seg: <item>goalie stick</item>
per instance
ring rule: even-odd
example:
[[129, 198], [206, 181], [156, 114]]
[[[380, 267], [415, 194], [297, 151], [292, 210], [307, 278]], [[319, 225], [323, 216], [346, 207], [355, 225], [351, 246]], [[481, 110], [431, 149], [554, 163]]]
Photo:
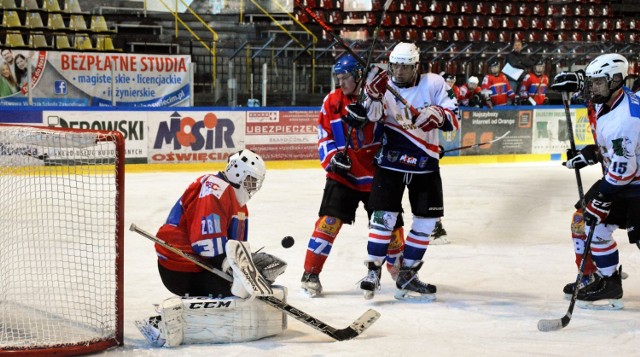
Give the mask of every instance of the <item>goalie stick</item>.
[[[595, 228], [595, 222], [591, 224], [589, 233], [585, 242], [585, 246], [578, 274], [576, 278], [575, 288], [570, 300], [570, 304], [566, 313], [561, 319], [541, 319], [538, 323], [538, 330], [544, 332], [560, 330], [565, 327], [570, 323], [577, 298], [579, 284], [583, 277], [587, 259], [591, 250], [590, 246]], [[563, 90], [562, 97], [567, 125], [567, 130], [569, 137], [571, 150], [575, 152], [576, 148], [574, 137], [569, 105], [568, 93]], [[580, 202], [583, 209], [586, 207], [580, 172], [578, 168], [574, 168], [577, 183]]]
[[446, 150], [445, 150], [441, 153], [444, 153], [466, 149], [482, 146], [483, 145], [487, 145], [498, 141], [501, 140], [510, 134], [510, 131], [507, 131], [505, 134], [490, 141], [478, 143], [470, 145], [463, 146]]
[[[302, 4], [300, 0], [295, 0], [296, 5], [304, 11], [320, 25], [333, 39], [335, 41], [357, 60], [361, 65], [366, 66], [367, 64], [364, 59], [357, 54], [339, 35], [334, 32], [332, 28], [325, 23], [322, 19], [309, 8]], [[387, 85], [387, 90], [392, 93], [395, 98], [409, 109], [414, 118], [420, 114], [418, 110], [409, 103], [399, 92], [389, 85]]]
[[[380, 317], [380, 313], [372, 309], [368, 310], [346, 328], [340, 329], [335, 328], [273, 296], [256, 296], [257, 299], [275, 308], [285, 312], [297, 320], [325, 334], [338, 341], [342, 341], [352, 339], [358, 336], [375, 322]], [[212, 266], [207, 262], [195, 255], [187, 253], [167, 243], [159, 238], [140, 228], [136, 224], [132, 223], [129, 229], [150, 240], [194, 263], [204, 269], [223, 278], [228, 281], [233, 281], [232, 277], [218, 269]]]

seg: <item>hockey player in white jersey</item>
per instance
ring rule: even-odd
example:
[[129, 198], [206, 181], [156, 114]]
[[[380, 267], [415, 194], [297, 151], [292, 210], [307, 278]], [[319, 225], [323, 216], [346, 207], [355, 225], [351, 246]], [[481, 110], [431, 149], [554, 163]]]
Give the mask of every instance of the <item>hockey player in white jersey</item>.
[[640, 220], [640, 159], [637, 155], [640, 151], [640, 100], [633, 92], [623, 85], [628, 73], [628, 62], [624, 56], [617, 54], [605, 54], [596, 58], [586, 67], [584, 77], [577, 73], [558, 74], [554, 81], [553, 89], [566, 92], [584, 90], [586, 98], [594, 102], [597, 115], [596, 134], [596, 145], [588, 146], [574, 157], [568, 160], [566, 166], [572, 169], [594, 164], [601, 160], [605, 169], [604, 176], [585, 196], [586, 207], [583, 211], [587, 235], [591, 225], [596, 224], [591, 244], [592, 258], [597, 268], [594, 281], [579, 290], [577, 297], [579, 307], [610, 309], [619, 309], [623, 307], [621, 299], [623, 294], [617, 244], [612, 235], [617, 228], [627, 229], [628, 240], [632, 243], [640, 242], [640, 234], [638, 227]]
[[[379, 107], [380, 119], [370, 116], [369, 120], [382, 120], [384, 124], [384, 134], [382, 148], [376, 157], [378, 168], [374, 177], [369, 203], [369, 207], [374, 211], [370, 220], [366, 264], [369, 272], [360, 285], [366, 299], [372, 298], [380, 283], [380, 272], [391, 237], [392, 230], [402, 209], [402, 199], [405, 188], [408, 188], [413, 219], [411, 228], [406, 238], [403, 262], [396, 280], [396, 299], [414, 298], [424, 300], [435, 300], [436, 286], [419, 281], [417, 273], [423, 264], [422, 260], [430, 241], [430, 237], [439, 218], [444, 215], [442, 185], [439, 169], [439, 130], [450, 131], [459, 129], [458, 104], [453, 92], [442, 76], [432, 73], [419, 75], [419, 50], [414, 43], [401, 42], [395, 46], [390, 55], [388, 72], [375, 68], [370, 73], [366, 88], [369, 109]], [[404, 105], [386, 90], [387, 84], [394, 88], [413, 108]]]

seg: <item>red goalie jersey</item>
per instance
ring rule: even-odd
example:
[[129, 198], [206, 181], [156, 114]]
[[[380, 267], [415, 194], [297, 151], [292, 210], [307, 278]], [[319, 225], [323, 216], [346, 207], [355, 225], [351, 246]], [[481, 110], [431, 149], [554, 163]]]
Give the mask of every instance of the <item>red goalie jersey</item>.
[[[200, 177], [187, 188], [180, 199], [173, 207], [165, 224], [158, 230], [157, 237], [185, 252], [211, 258], [225, 253], [224, 247], [228, 239], [247, 241], [248, 213], [246, 205], [241, 206], [236, 197], [233, 187], [219, 175], [208, 174]], [[203, 270], [190, 261], [156, 244], [156, 250], [159, 260], [159, 264], [166, 268], [174, 271], [191, 272], [198, 272]]]

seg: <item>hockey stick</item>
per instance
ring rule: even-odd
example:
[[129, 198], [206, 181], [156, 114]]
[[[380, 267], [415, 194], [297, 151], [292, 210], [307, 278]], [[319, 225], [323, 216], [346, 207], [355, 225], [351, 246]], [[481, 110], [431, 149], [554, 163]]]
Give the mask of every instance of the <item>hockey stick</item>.
[[[358, 336], [375, 322], [380, 317], [380, 313], [373, 309], [369, 309], [357, 319], [348, 327], [341, 329], [337, 329], [302, 311], [273, 296], [257, 296], [256, 298], [275, 308], [285, 312], [297, 320], [329, 336], [338, 341], [342, 341], [352, 339]], [[234, 280], [231, 276], [212, 266], [207, 262], [195, 255], [187, 253], [171, 245], [137, 226], [136, 224], [132, 223], [129, 229], [180, 256], [191, 261], [202, 268], [229, 281]]]
[[[579, 271], [576, 279], [575, 288], [566, 314], [560, 319], [543, 319], [538, 322], [538, 329], [543, 332], [554, 331], [561, 329], [567, 326], [570, 322], [577, 298], [579, 284], [583, 277], [587, 259], [590, 252], [590, 245], [595, 228], [595, 222], [591, 224], [589, 233], [586, 240]], [[571, 150], [575, 152], [576, 148], [570, 112], [568, 94], [565, 90], [562, 93], [562, 98], [564, 107]], [[582, 208], [586, 207], [580, 172], [578, 168], [574, 168], [577, 183], [579, 196]]]
[[[366, 82], [370, 69], [369, 68], [371, 62], [373, 50], [374, 50], [381, 26], [387, 11], [391, 4], [392, 0], [386, 0], [383, 6], [383, 10], [379, 21], [376, 28], [374, 29], [371, 47], [370, 47], [362, 76], [360, 80], [360, 87], [361, 92], [357, 102], [359, 104], [363, 104], [365, 96], [365, 92], [363, 82]], [[343, 151], [346, 156], [347, 152], [354, 128], [350, 127], [344, 150]]]
[[570, 323], [576, 302], [579, 289], [579, 284], [584, 274], [584, 269], [586, 265], [587, 257], [590, 252], [590, 245], [595, 229], [595, 221], [590, 226], [590, 230], [585, 243], [585, 247], [578, 275], [576, 281], [575, 289], [574, 289], [567, 312], [561, 319], [540, 319], [537, 326], [539, 331], [546, 332], [559, 330], [565, 327]]
[[507, 131], [505, 134], [490, 141], [478, 143], [470, 145], [463, 146], [446, 150], [445, 150], [441, 153], [445, 153], [449, 152], [462, 150], [477, 147], [484, 145], [487, 145], [498, 141], [501, 140], [510, 134], [510, 131]]
[[[328, 25], [312, 11], [307, 7], [302, 4], [300, 0], [295, 0], [296, 5], [304, 11], [320, 25], [332, 38], [335, 41], [357, 60], [361, 65], [366, 66], [366, 62], [349, 46], [345, 42], [339, 35], [334, 32], [332, 28]], [[408, 108], [413, 116], [416, 117], [420, 114], [418, 110], [411, 105], [399, 92], [389, 85], [387, 83], [387, 90], [393, 94], [396, 99]]]

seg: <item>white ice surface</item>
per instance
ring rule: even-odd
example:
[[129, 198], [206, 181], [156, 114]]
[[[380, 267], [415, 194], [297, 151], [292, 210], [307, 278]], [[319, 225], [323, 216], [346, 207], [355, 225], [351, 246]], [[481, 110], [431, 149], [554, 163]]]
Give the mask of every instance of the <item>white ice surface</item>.
[[[356, 284], [367, 273], [363, 263], [366, 253], [366, 212], [360, 207], [355, 225], [344, 226], [334, 245], [321, 277], [325, 292], [324, 297], [312, 299], [303, 296], [299, 290], [307, 241], [316, 219], [324, 185], [324, 173], [319, 169], [269, 170], [263, 188], [250, 202], [250, 243], [254, 250], [264, 246], [264, 250], [285, 259], [290, 266], [277, 282], [288, 287], [290, 304], [337, 328], [344, 328], [369, 307], [383, 314], [376, 324], [353, 341], [337, 342], [290, 317], [288, 331], [278, 336], [244, 344], [182, 346], [174, 349], [149, 347], [132, 322], [154, 314], [152, 304], [170, 296], [158, 277], [154, 249], [150, 241], [127, 230], [131, 222], [155, 234], [184, 188], [201, 173], [162, 173], [128, 174], [126, 178], [125, 293], [125, 346], [106, 353], [110, 355], [144, 356], [483, 356], [638, 356], [640, 346], [640, 250], [628, 243], [625, 232], [616, 232], [622, 264], [630, 277], [623, 282], [625, 308], [620, 311], [590, 311], [576, 308], [571, 323], [559, 332], [539, 332], [536, 326], [540, 319], [560, 318], [567, 312], [568, 301], [563, 299], [562, 286], [575, 279], [576, 272], [569, 228], [574, 203], [578, 196], [575, 175], [557, 162], [523, 164], [446, 165], [442, 167], [445, 201], [445, 225], [451, 245], [429, 246], [420, 275], [422, 280], [438, 285], [437, 301], [430, 303], [407, 303], [393, 299], [394, 287], [388, 273], [383, 273], [382, 288], [373, 300], [365, 301]], [[599, 175], [599, 168], [594, 167], [581, 170], [585, 193]], [[282, 248], [279, 241], [286, 235], [294, 236], [296, 243], [290, 250]]]

